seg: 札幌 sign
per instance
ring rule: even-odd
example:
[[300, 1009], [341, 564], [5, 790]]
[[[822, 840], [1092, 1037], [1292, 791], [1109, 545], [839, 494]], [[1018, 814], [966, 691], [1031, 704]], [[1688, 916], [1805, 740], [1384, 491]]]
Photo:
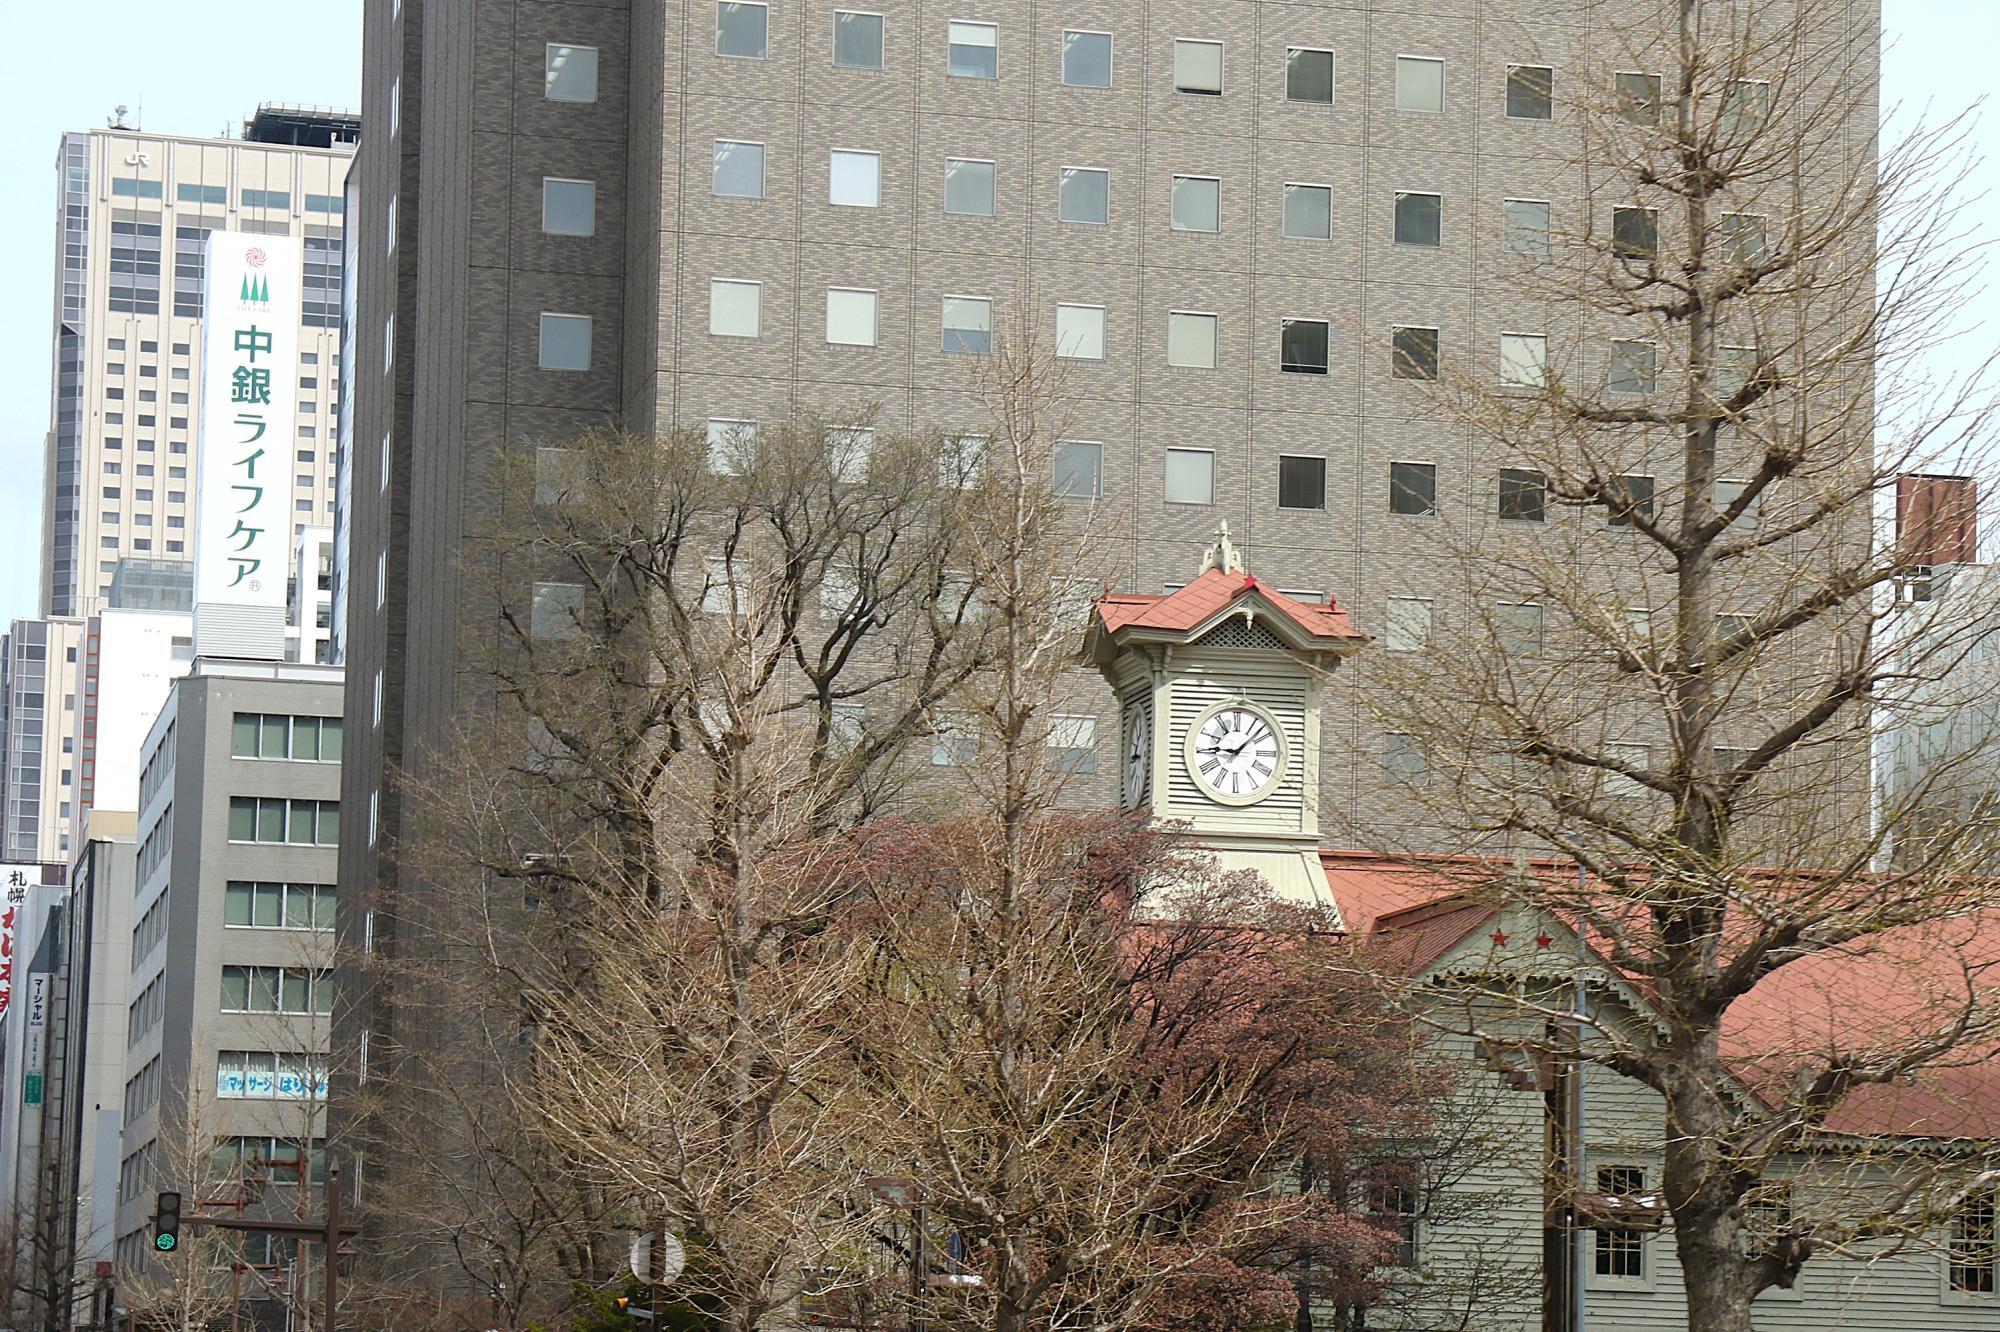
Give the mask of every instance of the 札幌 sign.
[[295, 433], [302, 250], [291, 237], [216, 231], [208, 237], [206, 254], [198, 498], [195, 537], [195, 646], [198, 653], [282, 659], [288, 557], [293, 525], [291, 462]]
[[29, 887], [41, 884], [40, 864], [0, 864], [0, 889], [4, 889], [4, 897], [0, 897], [0, 1016], [4, 1016], [11, 1004], [14, 956], [17, 927], [26, 909], [26, 899]]

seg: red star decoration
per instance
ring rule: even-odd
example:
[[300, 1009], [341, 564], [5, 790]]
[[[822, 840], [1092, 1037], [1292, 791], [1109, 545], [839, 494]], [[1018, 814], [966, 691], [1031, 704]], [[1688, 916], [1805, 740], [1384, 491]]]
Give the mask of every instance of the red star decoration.
[[1496, 929], [1490, 937], [1496, 946], [1504, 946], [1507, 942], [1508, 937], [1504, 930]]
[[1544, 932], [1537, 936], [1536, 941], [1539, 948], [1548, 948], [1553, 942], [1553, 937]]

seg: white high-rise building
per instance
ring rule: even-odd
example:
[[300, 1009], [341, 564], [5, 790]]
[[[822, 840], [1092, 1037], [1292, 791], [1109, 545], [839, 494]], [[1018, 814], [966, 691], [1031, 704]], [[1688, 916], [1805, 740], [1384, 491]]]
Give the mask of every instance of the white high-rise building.
[[240, 139], [193, 138], [114, 128], [65, 135], [60, 146], [55, 377], [45, 479], [43, 614], [85, 617], [107, 605], [120, 558], [189, 560], [197, 485], [205, 240], [221, 230], [299, 237], [303, 246], [302, 279], [295, 438], [280, 444], [294, 518], [299, 526], [331, 523], [338, 392], [346, 181], [360, 122], [351, 115], [266, 107], [247, 123]]

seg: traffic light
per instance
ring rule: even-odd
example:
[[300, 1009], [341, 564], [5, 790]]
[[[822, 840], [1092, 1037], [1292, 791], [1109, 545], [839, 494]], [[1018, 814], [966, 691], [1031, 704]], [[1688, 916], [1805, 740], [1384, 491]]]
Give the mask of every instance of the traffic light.
[[170, 1253], [178, 1250], [181, 1219], [181, 1194], [177, 1192], [160, 1192], [157, 1196], [153, 1248], [160, 1253]]

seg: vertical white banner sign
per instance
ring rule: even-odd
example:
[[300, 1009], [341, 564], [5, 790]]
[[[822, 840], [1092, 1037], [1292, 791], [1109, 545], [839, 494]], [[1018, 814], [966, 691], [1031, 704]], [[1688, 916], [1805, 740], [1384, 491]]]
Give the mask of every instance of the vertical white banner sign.
[[293, 237], [216, 231], [207, 240], [195, 547], [195, 645], [197, 653], [282, 660], [292, 517], [292, 453], [295, 446], [302, 247]]

